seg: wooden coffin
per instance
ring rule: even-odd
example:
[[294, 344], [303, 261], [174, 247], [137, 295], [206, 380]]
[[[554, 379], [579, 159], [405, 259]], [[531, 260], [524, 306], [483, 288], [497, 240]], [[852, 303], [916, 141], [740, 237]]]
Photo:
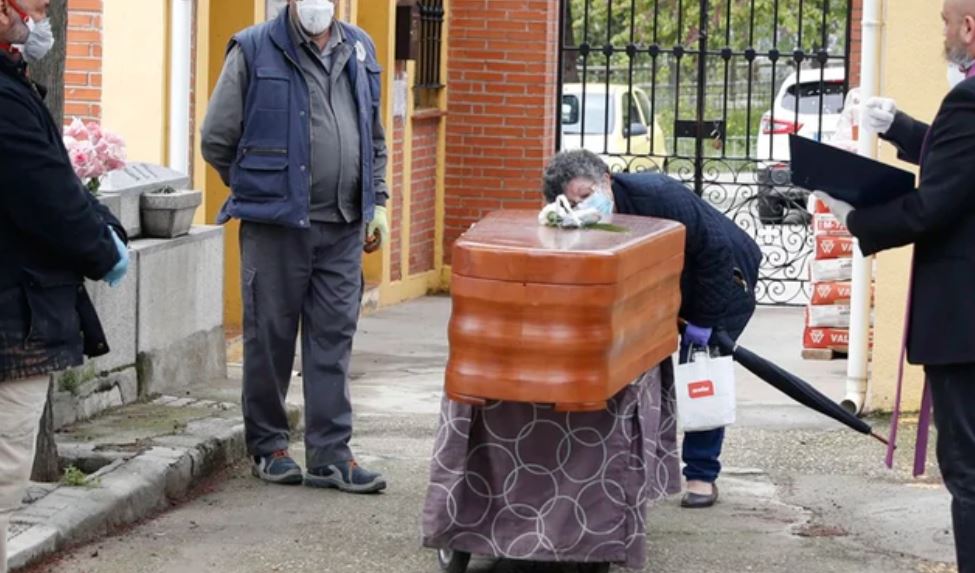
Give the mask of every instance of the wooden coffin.
[[451, 288], [453, 306], [449, 329], [450, 350], [444, 389], [450, 399], [480, 406], [491, 400], [554, 404], [560, 411], [591, 411], [605, 408], [607, 400], [642, 373], [663, 361], [676, 350], [678, 342], [677, 324], [685, 234], [684, 226], [667, 220], [617, 215], [612, 222], [626, 231], [568, 230], [538, 226], [536, 213], [524, 211], [493, 212], [458, 239], [453, 250]]

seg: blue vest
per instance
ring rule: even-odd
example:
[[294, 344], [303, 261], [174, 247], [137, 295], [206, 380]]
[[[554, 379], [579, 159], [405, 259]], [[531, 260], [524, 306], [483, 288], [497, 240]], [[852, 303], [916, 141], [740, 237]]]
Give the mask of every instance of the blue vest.
[[[218, 223], [222, 224], [233, 218], [249, 221], [276, 224], [296, 228], [310, 227], [311, 146], [309, 90], [298, 64], [298, 52], [289, 32], [288, 9], [274, 20], [245, 29], [232, 39], [230, 47], [239, 46], [247, 64], [249, 80], [244, 106], [243, 132], [230, 173], [231, 194], [218, 216]], [[350, 59], [345, 69], [355, 90], [360, 138], [362, 213], [363, 221], [372, 221], [375, 207], [373, 125], [380, 101], [380, 67], [376, 60], [374, 44], [365, 32], [354, 26], [339, 21], [346, 42], [362, 46], [367, 54], [363, 62], [357, 56]]]

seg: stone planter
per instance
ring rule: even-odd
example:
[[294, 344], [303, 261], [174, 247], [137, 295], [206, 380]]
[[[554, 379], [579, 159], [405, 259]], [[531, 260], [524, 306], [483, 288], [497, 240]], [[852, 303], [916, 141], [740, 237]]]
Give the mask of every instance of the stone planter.
[[140, 206], [142, 233], [145, 237], [171, 239], [188, 233], [192, 225], [195, 212], [202, 202], [202, 192], [187, 189], [168, 193], [162, 191], [143, 194], [140, 199]]
[[141, 237], [140, 197], [145, 193], [155, 192], [168, 187], [175, 189], [187, 189], [192, 184], [186, 175], [162, 166], [144, 163], [131, 163], [122, 169], [112, 172], [101, 178], [100, 194], [113, 193], [120, 196], [121, 202], [118, 212], [114, 211], [125, 229], [130, 239]]

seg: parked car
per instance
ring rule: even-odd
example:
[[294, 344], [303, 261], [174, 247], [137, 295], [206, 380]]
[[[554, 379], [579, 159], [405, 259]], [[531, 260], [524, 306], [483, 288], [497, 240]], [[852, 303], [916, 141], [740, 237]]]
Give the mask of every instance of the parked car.
[[561, 129], [561, 150], [569, 150], [583, 148], [600, 155], [614, 172], [656, 170], [664, 168], [663, 159], [666, 155], [665, 138], [658, 119], [652, 116], [650, 99], [642, 89], [621, 84], [611, 84], [599, 83], [587, 83], [584, 95], [582, 83], [571, 83], [563, 86]]
[[804, 69], [787, 77], [777, 93], [772, 108], [762, 116], [756, 156], [760, 163], [757, 174], [758, 184], [758, 210], [761, 221], [766, 224], [806, 224], [811, 220], [806, 208], [810, 191], [791, 186], [789, 135], [794, 134], [816, 140], [828, 140], [836, 130], [845, 100], [846, 80], [844, 68], [830, 67], [823, 69]]

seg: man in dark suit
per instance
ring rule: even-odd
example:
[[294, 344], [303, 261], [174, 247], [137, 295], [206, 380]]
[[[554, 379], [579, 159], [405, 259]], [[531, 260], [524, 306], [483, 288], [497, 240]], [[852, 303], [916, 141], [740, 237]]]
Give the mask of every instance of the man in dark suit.
[[947, 0], [944, 6], [945, 54], [950, 66], [961, 68], [967, 78], [950, 91], [930, 126], [897, 111], [893, 100], [878, 97], [868, 101], [863, 108], [863, 122], [897, 147], [901, 159], [922, 166], [918, 191], [879, 206], [854, 210], [850, 205], [823, 195], [832, 210], [858, 240], [864, 256], [913, 243], [915, 249], [911, 304], [909, 314], [908, 361], [924, 366], [934, 405], [934, 417], [938, 430], [937, 452], [942, 476], [953, 498], [952, 509], [959, 573], [975, 573], [975, 78], [975, 0]]
[[[594, 208], [604, 214], [615, 212], [677, 221], [686, 227], [685, 266], [681, 278], [682, 303], [679, 315], [688, 323], [682, 339], [682, 360], [691, 345], [708, 346], [713, 330], [725, 330], [734, 340], [739, 337], [753, 314], [756, 304], [755, 293], [762, 253], [755, 241], [731, 220], [675, 179], [659, 173], [611, 174], [606, 164], [594, 153], [583, 149], [558, 153], [550, 162], [545, 172], [543, 193], [549, 204], [564, 194], [571, 204]], [[724, 437], [724, 428], [709, 431], [685, 433], [683, 446], [684, 475], [687, 481], [687, 492], [682, 501], [683, 508], [709, 508], [717, 500], [718, 492], [715, 484], [721, 468], [719, 459]]]
[[[0, 49], [0, 172], [4, 179], [0, 191], [0, 572], [6, 571], [6, 539], [9, 516], [20, 505], [32, 466], [35, 434], [47, 397], [50, 373], [81, 364], [84, 354], [91, 356], [108, 353], [108, 346], [92, 304], [83, 286], [85, 277], [113, 284], [123, 279], [128, 263], [125, 232], [115, 218], [89, 194], [74, 173], [59, 130], [41, 99], [43, 89], [29, 81], [20, 55]], [[28, 34], [27, 25], [6, 0], [0, 0], [0, 43], [23, 43]], [[20, 7], [45, 16], [49, 0], [19, 0]]]

